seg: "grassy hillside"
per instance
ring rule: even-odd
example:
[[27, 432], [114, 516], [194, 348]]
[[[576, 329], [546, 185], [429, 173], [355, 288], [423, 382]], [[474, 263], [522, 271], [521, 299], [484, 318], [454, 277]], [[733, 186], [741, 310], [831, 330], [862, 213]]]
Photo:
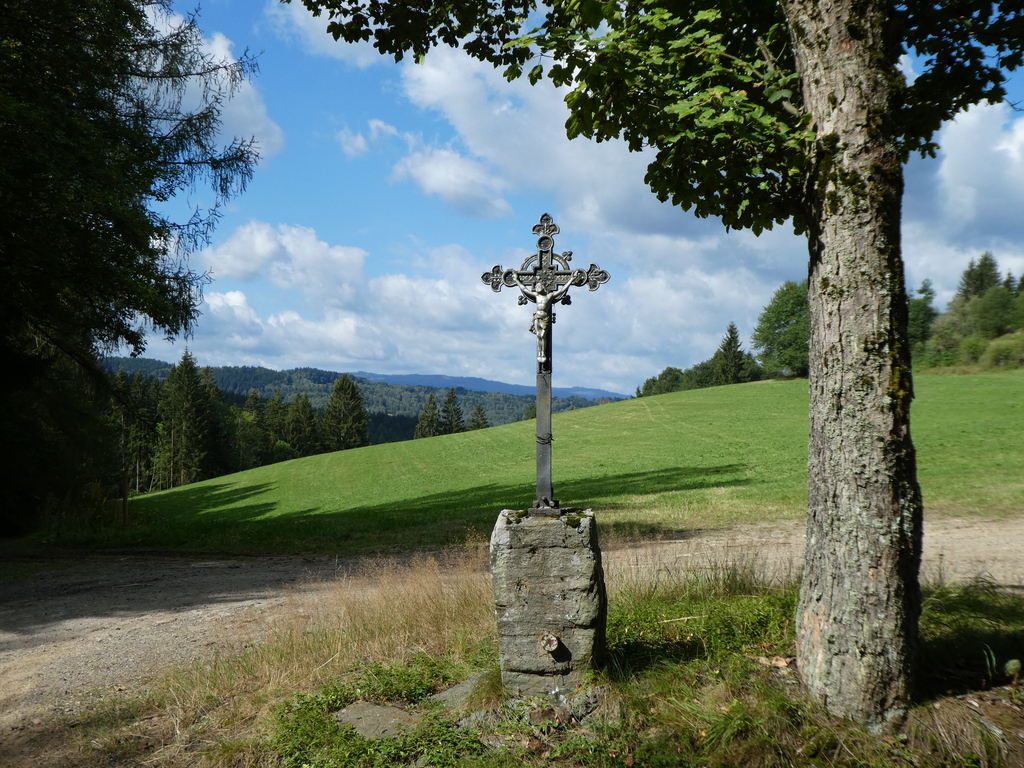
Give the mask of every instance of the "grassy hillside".
[[[135, 499], [130, 527], [62, 533], [60, 539], [106, 545], [230, 551], [317, 551], [346, 554], [373, 550], [441, 545], [488, 535], [499, 509], [528, 507], [534, 495], [534, 422], [523, 422], [480, 431], [299, 459]], [[554, 475], [556, 495], [563, 505], [594, 507], [605, 529], [652, 534], [802, 516], [806, 495], [807, 394], [805, 381], [771, 381], [661, 395], [559, 414], [554, 419]], [[928, 514], [1011, 514], [1024, 509], [1024, 371], [966, 376], [918, 376], [912, 426]]]

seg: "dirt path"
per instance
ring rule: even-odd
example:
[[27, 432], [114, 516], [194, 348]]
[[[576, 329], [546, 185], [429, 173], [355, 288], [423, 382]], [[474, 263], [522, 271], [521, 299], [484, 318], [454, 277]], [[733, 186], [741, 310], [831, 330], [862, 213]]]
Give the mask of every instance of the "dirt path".
[[[65, 569], [0, 586], [0, 766], [28, 766], [53, 736], [52, 725], [59, 716], [74, 717], [93, 693], [138, 689], [151, 675], [221, 649], [259, 640], [276, 611], [285, 609], [286, 595], [351, 568], [353, 564], [324, 559], [286, 557], [211, 559], [131, 556], [96, 558]], [[751, 558], [770, 572], [797, 572], [802, 548], [803, 526], [792, 523], [737, 527], [726, 531], [695, 532], [692, 538], [621, 548], [605, 553], [609, 579], [625, 577], [637, 570], [701, 566], [706, 563], [729, 561], [749, 562]], [[933, 579], [940, 570], [946, 579], [988, 574], [999, 584], [1024, 590], [1024, 518], [997, 521], [941, 519], [926, 525], [924, 576]]]

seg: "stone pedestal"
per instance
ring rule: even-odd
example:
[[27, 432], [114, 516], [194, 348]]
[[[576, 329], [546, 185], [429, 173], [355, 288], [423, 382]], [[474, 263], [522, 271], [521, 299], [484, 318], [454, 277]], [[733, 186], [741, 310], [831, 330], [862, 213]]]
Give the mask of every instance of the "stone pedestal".
[[526, 697], [574, 689], [584, 671], [601, 664], [604, 656], [607, 602], [596, 523], [591, 510], [502, 510], [492, 534], [490, 552], [503, 684], [508, 692]]

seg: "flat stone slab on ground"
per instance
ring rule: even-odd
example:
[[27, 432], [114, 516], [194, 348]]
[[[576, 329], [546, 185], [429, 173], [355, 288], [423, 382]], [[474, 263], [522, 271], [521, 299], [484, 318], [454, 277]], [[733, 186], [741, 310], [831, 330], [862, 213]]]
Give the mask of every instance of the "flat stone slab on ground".
[[337, 712], [332, 716], [335, 721], [352, 726], [358, 734], [368, 739], [394, 738], [419, 725], [423, 720], [422, 715], [395, 707], [359, 701]]

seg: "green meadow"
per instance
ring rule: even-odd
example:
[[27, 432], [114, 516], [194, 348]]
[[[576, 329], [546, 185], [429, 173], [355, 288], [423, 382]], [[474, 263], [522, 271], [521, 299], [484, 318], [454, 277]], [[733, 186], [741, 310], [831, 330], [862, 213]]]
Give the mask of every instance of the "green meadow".
[[[468, 433], [366, 448], [290, 461], [133, 499], [129, 524], [50, 531], [44, 537], [59, 543], [235, 552], [304, 551], [349, 554], [450, 545], [487, 536], [499, 510], [530, 506], [535, 482], [534, 423], [529, 421]], [[802, 517], [806, 497], [807, 385], [805, 380], [758, 382], [635, 399], [554, 416], [554, 475], [556, 495], [563, 506], [591, 507], [598, 513], [604, 529], [628, 535], [669, 535], [677, 531]], [[917, 375], [912, 423], [927, 514], [1001, 516], [1024, 508], [1024, 370], [963, 376]]]

